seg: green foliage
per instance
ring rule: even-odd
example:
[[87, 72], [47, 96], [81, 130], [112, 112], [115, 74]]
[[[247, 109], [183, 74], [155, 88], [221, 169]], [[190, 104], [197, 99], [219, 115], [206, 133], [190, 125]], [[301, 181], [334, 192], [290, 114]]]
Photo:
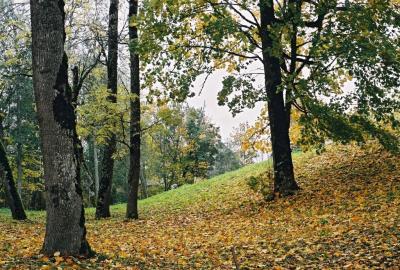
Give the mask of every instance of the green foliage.
[[[95, 86], [88, 94], [86, 97], [85, 104], [78, 107], [78, 123], [77, 130], [79, 135], [83, 138], [87, 138], [93, 135], [96, 139], [96, 142], [100, 145], [104, 144], [111, 135], [114, 134], [122, 138], [128, 134], [124, 134], [127, 128], [129, 113], [129, 95], [123, 91], [119, 91], [120, 94], [117, 97], [117, 103], [110, 102], [108, 98], [110, 94], [105, 84], [100, 84]], [[103, 72], [99, 72], [99, 76], [102, 76]]]
[[217, 146], [218, 152], [215, 157], [215, 161], [214, 165], [209, 173], [210, 177], [211, 177], [225, 173], [234, 170], [238, 169], [243, 166], [242, 165], [240, 161], [239, 155], [232, 149], [232, 145], [228, 142], [229, 143], [224, 143], [220, 142]]
[[[393, 116], [400, 111], [399, 77], [400, 73], [399, 42], [399, 6], [392, 1], [378, 0], [374, 1], [305, 1], [294, 1], [274, 6], [276, 21], [269, 31], [274, 45], [266, 52], [281, 59], [282, 83], [279, 91], [285, 92], [287, 107], [298, 111], [302, 114], [300, 123], [303, 127], [299, 141], [307, 145], [323, 145], [327, 139], [345, 143], [352, 141], [364, 142], [368, 138], [376, 139], [388, 149], [399, 151], [399, 119]], [[252, 70], [262, 70], [261, 41], [262, 30], [259, 21], [258, 2], [245, 0], [235, 1], [228, 0], [221, 4], [217, 1], [149, 1], [144, 1], [141, 17], [136, 21], [143, 32], [140, 42], [144, 61], [152, 70], [145, 71], [146, 83], [156, 97], [167, 97], [181, 100], [193, 94], [190, 87], [198, 75], [222, 69], [232, 73], [224, 79], [218, 99], [220, 105], [228, 105], [234, 115], [246, 108], [253, 108], [256, 102], [266, 101], [265, 87], [259, 87], [257, 77], [263, 74]], [[153, 46], [148, 45], [155, 40], [159, 41]]]
[[[270, 170], [261, 175], [257, 176], [258, 177], [252, 176], [247, 180], [247, 184], [251, 190], [252, 189], [255, 193], [260, 193], [266, 201], [270, 201], [270, 197], [273, 191], [272, 185], [273, 181], [271, 169]], [[271, 164], [268, 165], [271, 166]]]
[[0, 1], [0, 9], [2, 13], [0, 17], [0, 139], [5, 143], [9, 161], [10, 161], [15, 178], [17, 180], [17, 162], [22, 163], [22, 173], [21, 177], [23, 193], [22, 198], [26, 207], [30, 206], [33, 193], [43, 191], [43, 187], [42, 176], [43, 172], [38, 133], [38, 125], [35, 110], [31, 74], [31, 35], [30, 31], [29, 10], [22, 5], [15, 4], [11, 4], [11, 1]]
[[[303, 133], [303, 142], [321, 144], [326, 137], [341, 142], [357, 141], [362, 143], [371, 138], [376, 139], [389, 150], [399, 152], [398, 120], [396, 116], [400, 108], [400, 97], [398, 76], [400, 72], [400, 60], [398, 56], [399, 24], [395, 18], [399, 16], [398, 11], [387, 1], [374, 1], [367, 4], [360, 3], [349, 6], [347, 12], [337, 12], [334, 19], [328, 20], [328, 25], [323, 28], [320, 39], [315, 46], [315, 51], [312, 56], [316, 60], [316, 64], [311, 65], [311, 73], [307, 80], [302, 82], [301, 88], [304, 93], [309, 93], [301, 100], [309, 112], [301, 117], [301, 121], [304, 126]], [[354, 82], [354, 89], [343, 91], [343, 86], [346, 81]], [[317, 99], [313, 96], [317, 95], [321, 96]]]
[[149, 180], [154, 179], [158, 179], [162, 181], [166, 191], [173, 184], [193, 183], [196, 179], [203, 179], [207, 178], [215, 163], [218, 152], [218, 147], [221, 143], [218, 129], [207, 118], [202, 110], [190, 108], [186, 108], [181, 105], [175, 104], [170, 106], [154, 107], [151, 115], [144, 115], [148, 120], [157, 124], [144, 133], [143, 158], [143, 163], [146, 168], [146, 175]]

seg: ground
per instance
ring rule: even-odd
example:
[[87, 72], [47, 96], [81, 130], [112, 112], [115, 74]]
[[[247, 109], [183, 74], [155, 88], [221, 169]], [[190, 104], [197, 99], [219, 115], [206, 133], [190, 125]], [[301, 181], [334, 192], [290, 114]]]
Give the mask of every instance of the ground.
[[182, 187], [150, 198], [140, 202], [141, 220], [124, 222], [125, 204], [112, 207], [113, 218], [101, 221], [94, 220], [94, 209], [87, 209], [88, 240], [98, 255], [89, 260], [56, 257], [50, 259], [39, 255], [44, 233], [44, 212], [29, 212], [30, 222], [13, 222], [6, 210], [0, 210], [0, 269], [145, 269], [400, 269], [400, 157], [392, 155], [374, 146], [364, 149], [354, 146], [331, 146], [322, 156], [311, 153], [302, 154], [295, 157], [296, 177], [302, 189], [297, 195], [287, 198], [282, 198], [266, 203], [261, 196], [250, 189], [247, 183], [251, 176], [263, 178], [271, 165], [267, 162], [254, 165], [199, 183]]

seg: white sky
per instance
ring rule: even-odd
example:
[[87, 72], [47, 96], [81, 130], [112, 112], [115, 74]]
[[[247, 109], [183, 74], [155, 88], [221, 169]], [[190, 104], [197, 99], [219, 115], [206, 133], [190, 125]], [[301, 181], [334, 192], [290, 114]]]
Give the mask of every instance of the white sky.
[[[216, 126], [220, 127], [220, 132], [223, 139], [225, 142], [229, 138], [235, 127], [238, 127], [240, 123], [248, 122], [253, 123], [259, 115], [264, 104], [260, 103], [253, 109], [247, 109], [233, 117], [227, 106], [218, 106], [217, 94], [222, 88], [222, 82], [227, 73], [223, 71], [216, 71], [209, 77], [201, 94], [189, 99], [188, 101], [189, 105], [198, 108], [205, 106], [205, 112], [206, 114]], [[194, 89], [194, 93], [199, 93], [204, 79], [204, 77], [197, 79]]]

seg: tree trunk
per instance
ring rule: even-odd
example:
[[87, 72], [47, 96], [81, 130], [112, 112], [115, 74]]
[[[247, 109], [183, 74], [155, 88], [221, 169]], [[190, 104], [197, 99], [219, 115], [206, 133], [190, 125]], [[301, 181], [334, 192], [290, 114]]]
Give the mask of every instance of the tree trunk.
[[96, 201], [97, 201], [99, 190], [99, 172], [98, 155], [97, 146], [95, 138], [93, 138], [93, 153], [94, 165], [94, 169], [95, 187], [95, 193]]
[[39, 211], [40, 210], [45, 210], [46, 204], [45, 199], [44, 192], [43, 192], [39, 190], [34, 190], [36, 191], [33, 191], [29, 205], [29, 207], [30, 209]]
[[[100, 179], [99, 192], [97, 197], [96, 218], [103, 218], [110, 217], [111, 192], [113, 175], [114, 163], [113, 156], [116, 150], [116, 135], [113, 133], [107, 141], [107, 143], [104, 149], [104, 154], [101, 161], [101, 175]], [[117, 79], [118, 57], [118, 12], [119, 0], [111, 0], [109, 10], [108, 48], [108, 59], [107, 63], [108, 87], [110, 94], [107, 99], [112, 103], [117, 103], [117, 89], [118, 83]]]
[[[131, 101], [130, 141], [130, 158], [129, 169], [128, 184], [129, 186], [126, 218], [131, 219], [138, 219], [138, 195], [140, 172], [140, 146], [141, 142], [140, 125], [141, 114], [140, 109], [140, 81], [139, 60], [139, 56], [132, 47], [130, 49], [130, 66], [131, 86], [130, 84], [132, 98]], [[138, 0], [129, 0], [129, 8], [128, 21], [132, 16], [136, 16], [138, 11]], [[138, 38], [138, 31], [136, 26], [132, 24], [129, 24], [129, 37], [130, 43], [136, 42]]]
[[6, 201], [11, 211], [13, 219], [18, 220], [25, 220], [27, 217], [25, 213], [21, 199], [17, 191], [13, 177], [11, 168], [8, 161], [5, 149], [1, 141], [0, 142], [0, 179], [4, 180], [5, 191], [6, 195]]
[[17, 167], [17, 174], [18, 192], [21, 198], [22, 196], [22, 181], [23, 175], [22, 160], [23, 156], [22, 149], [22, 145], [19, 141], [17, 144], [17, 155], [16, 159]]
[[78, 140], [76, 129], [76, 118], [71, 99], [71, 89], [68, 83], [68, 59], [64, 50], [65, 36], [64, 23], [65, 19], [64, 6], [64, 0], [31, 0], [32, 49], [33, 61], [33, 80], [43, 158], [45, 186], [47, 195], [46, 200], [46, 232], [42, 252], [47, 255], [51, 256], [58, 251], [64, 256], [79, 256], [88, 257], [93, 253], [86, 239], [86, 233], [84, 211], [80, 175]]
[[268, 100], [268, 107], [273, 157], [274, 177], [274, 192], [282, 196], [290, 195], [299, 189], [294, 177], [293, 166], [290, 143], [289, 132], [289, 123], [284, 102], [283, 91], [279, 91], [279, 87], [282, 82], [282, 78], [280, 66], [280, 59], [276, 56], [272, 54], [273, 46], [273, 41], [270, 30], [274, 20], [274, 13], [273, 0], [260, 0], [261, 26], [261, 35], [263, 54], [263, 60], [265, 79], [265, 83]]
[[23, 170], [22, 166], [23, 152], [21, 140], [21, 98], [19, 94], [18, 93], [17, 114], [17, 121], [16, 119], [17, 127], [17, 153], [16, 157], [17, 173], [17, 183], [19, 196], [22, 198], [22, 186]]
[[141, 181], [140, 181], [142, 188], [143, 196], [144, 198], [148, 198], [148, 186], [146, 176], [146, 166], [144, 162], [143, 162], [141, 170]]

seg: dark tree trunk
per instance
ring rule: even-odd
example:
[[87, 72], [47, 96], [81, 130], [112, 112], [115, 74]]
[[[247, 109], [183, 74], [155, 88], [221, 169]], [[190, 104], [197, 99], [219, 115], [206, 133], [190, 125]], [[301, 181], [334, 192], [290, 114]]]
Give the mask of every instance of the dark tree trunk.
[[[139, 60], [139, 56], [131, 46], [130, 51], [130, 61], [131, 91], [132, 97], [130, 106], [131, 106], [130, 138], [130, 158], [129, 169], [128, 184], [129, 186], [126, 218], [131, 219], [138, 219], [138, 196], [140, 172], [140, 146], [141, 142], [140, 127], [141, 112], [140, 111], [140, 81]], [[138, 0], [129, 0], [129, 8], [128, 21], [132, 16], [136, 16], [138, 11]], [[131, 44], [134, 44], [138, 38], [138, 31], [135, 25], [129, 24], [129, 39]]]
[[46, 208], [47, 212], [46, 221], [46, 232], [42, 252], [47, 255], [51, 256], [58, 251], [64, 256], [91, 256], [92, 252], [86, 238], [86, 232], [82, 193], [80, 178], [80, 171], [78, 141], [76, 130], [76, 118], [72, 102], [71, 88], [68, 83], [68, 59], [64, 50], [65, 36], [64, 23], [65, 17], [63, 0], [31, 0], [32, 49], [33, 59], [33, 81], [39, 126], [44, 168], [44, 175], [46, 191]]
[[23, 205], [17, 190], [9, 163], [7, 157], [6, 152], [3, 145], [0, 140], [0, 179], [4, 180], [4, 183], [6, 195], [6, 201], [11, 211], [13, 219], [18, 220], [25, 220], [27, 217], [24, 210]]
[[[105, 147], [104, 148], [104, 154], [101, 161], [101, 173], [99, 187], [99, 192], [97, 196], [96, 219], [110, 217], [111, 192], [113, 175], [114, 163], [113, 156], [116, 150], [116, 135], [113, 133], [108, 139]], [[109, 10], [108, 48], [108, 59], [107, 63], [108, 85], [108, 89], [110, 93], [107, 100], [112, 103], [117, 103], [117, 89], [118, 83], [117, 78], [118, 56], [118, 12], [119, 0], [111, 0]]]
[[46, 204], [45, 199], [44, 192], [36, 190], [37, 191], [33, 191], [29, 205], [29, 208], [33, 210], [45, 210]]
[[22, 197], [22, 186], [23, 170], [22, 166], [23, 154], [23, 150], [21, 140], [21, 97], [19, 93], [18, 95], [17, 108], [17, 117], [16, 121], [17, 127], [17, 153], [16, 157], [17, 173], [17, 182], [18, 192], [21, 199]]
[[273, 154], [274, 180], [274, 193], [284, 196], [292, 194], [299, 188], [295, 180], [294, 175], [289, 134], [289, 122], [287, 108], [285, 107], [283, 91], [279, 91], [279, 87], [282, 82], [282, 78], [280, 66], [280, 59], [271, 53], [273, 46], [273, 40], [269, 30], [273, 23], [274, 19], [274, 13], [273, 0], [260, 0], [261, 26], [261, 34], [263, 54], [263, 61], [265, 77], [265, 83], [268, 100], [268, 107], [270, 126], [272, 150]]

